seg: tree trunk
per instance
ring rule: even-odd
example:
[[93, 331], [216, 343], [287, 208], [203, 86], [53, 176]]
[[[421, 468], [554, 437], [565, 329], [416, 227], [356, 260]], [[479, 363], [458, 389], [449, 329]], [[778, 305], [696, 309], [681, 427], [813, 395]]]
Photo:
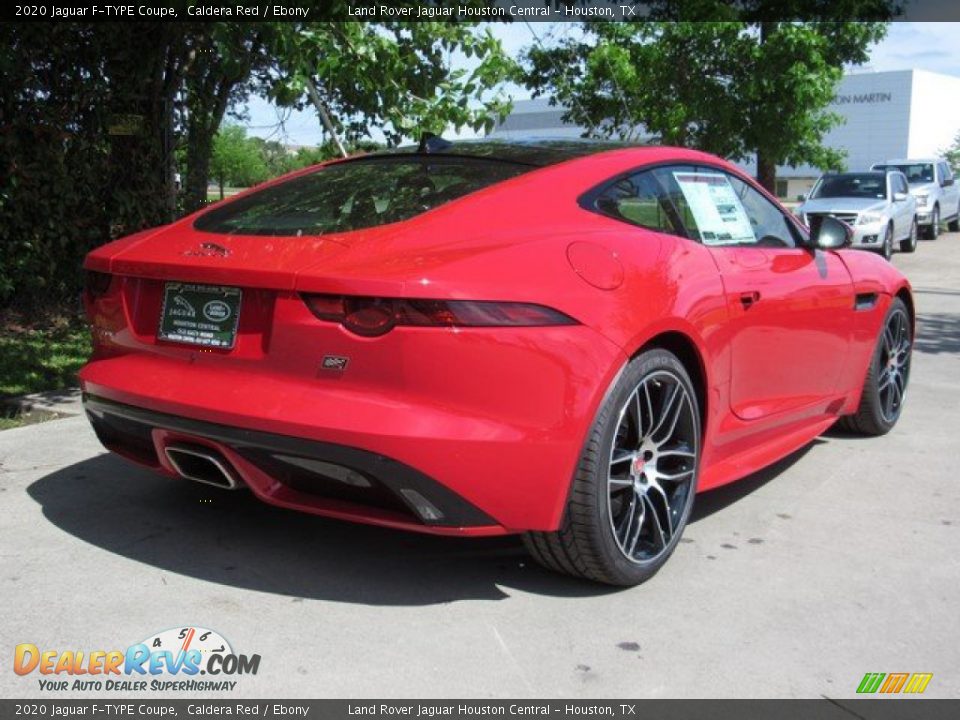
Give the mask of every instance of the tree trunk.
[[198, 45], [203, 51], [195, 54], [186, 77], [188, 114], [186, 155], [187, 177], [184, 205], [187, 212], [192, 212], [203, 207], [207, 201], [207, 186], [210, 179], [209, 169], [213, 146], [213, 139], [219, 129], [229, 103], [231, 93], [235, 87], [249, 78], [252, 66], [262, 46], [262, 42], [258, 34], [243, 52], [243, 58], [235, 57], [234, 67], [228, 71], [224, 66], [208, 37], [206, 44], [198, 41]]
[[204, 207], [207, 201], [207, 187], [210, 175], [209, 168], [212, 151], [212, 137], [204, 133], [194, 134], [190, 133], [187, 138], [186, 161], [186, 179], [184, 185], [184, 207], [187, 212], [193, 212]]
[[224, 178], [221, 176], [219, 179], [219, 200], [223, 200], [225, 196], [224, 192], [225, 182]]
[[766, 190], [772, 194], [776, 195], [776, 163], [761, 151], [757, 151], [757, 174], [756, 179]]
[[[756, 180], [769, 192], [775, 195], [776, 183], [776, 164], [765, 151], [757, 149], [756, 157], [757, 165], [757, 173]], [[760, 44], [763, 45], [771, 35], [775, 33], [777, 29], [777, 22], [764, 21], [760, 23]]]

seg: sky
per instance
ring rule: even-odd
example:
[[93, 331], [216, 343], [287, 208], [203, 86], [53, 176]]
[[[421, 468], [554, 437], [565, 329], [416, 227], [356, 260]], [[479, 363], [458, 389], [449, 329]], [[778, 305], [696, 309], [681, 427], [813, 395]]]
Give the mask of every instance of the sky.
[[[890, 25], [886, 38], [872, 48], [870, 62], [853, 70], [856, 72], [918, 69], [960, 76], [960, 22], [895, 22]], [[294, 112], [279, 109], [261, 98], [252, 97], [247, 106], [248, 121], [244, 122], [249, 134], [280, 141], [290, 145], [316, 145], [322, 138], [318, 117], [313, 111]], [[533, 32], [547, 46], [552, 38], [561, 38], [566, 34], [576, 32], [577, 24], [573, 23], [493, 24], [492, 31], [501, 41], [508, 56], [518, 57], [523, 49], [535, 43]], [[506, 89], [515, 101], [530, 97], [526, 88], [512, 85]], [[473, 137], [468, 131], [450, 137]]]

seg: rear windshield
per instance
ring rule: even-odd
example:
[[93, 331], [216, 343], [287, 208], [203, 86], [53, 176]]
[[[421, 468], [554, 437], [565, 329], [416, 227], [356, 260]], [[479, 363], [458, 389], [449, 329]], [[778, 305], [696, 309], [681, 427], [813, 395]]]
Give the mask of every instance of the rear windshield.
[[309, 235], [350, 231], [406, 220], [477, 190], [535, 169], [531, 166], [484, 159], [418, 156], [397, 158], [372, 158], [335, 164], [265, 189], [202, 214], [194, 222], [195, 229], [206, 232], [288, 236]]
[[917, 163], [913, 164], [906, 164], [875, 166], [879, 170], [893, 170], [901, 172], [906, 176], [909, 184], [919, 184], [932, 183], [934, 180], [934, 171], [933, 164], [929, 163]]
[[831, 176], [825, 176], [811, 195], [811, 199], [824, 198], [876, 198], [881, 199], [886, 197], [886, 177], [884, 173], [876, 172], [872, 173], [861, 173]]

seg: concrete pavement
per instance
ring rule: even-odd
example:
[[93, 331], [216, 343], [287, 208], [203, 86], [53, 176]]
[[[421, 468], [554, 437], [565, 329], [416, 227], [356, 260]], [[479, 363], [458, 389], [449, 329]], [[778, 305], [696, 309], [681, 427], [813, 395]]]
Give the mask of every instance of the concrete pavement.
[[865, 672], [933, 672], [926, 696], [960, 697], [960, 620], [957, 597], [960, 553], [960, 234], [951, 233], [893, 260], [914, 282], [921, 323], [907, 404], [898, 428], [884, 439], [862, 439], [830, 433], [771, 469], [698, 498], [694, 519], [674, 557], [651, 582], [631, 590], [613, 590], [549, 574], [527, 559], [518, 541], [437, 539], [340, 523], [271, 508], [246, 496], [163, 479], [102, 452], [83, 416], [0, 432], [0, 698], [54, 697], [38, 690], [37, 674], [20, 678], [9, 669], [15, 644], [29, 642], [48, 649], [101, 650], [122, 648], [168, 628], [197, 625], [221, 632], [238, 652], [263, 656], [258, 675], [240, 678], [235, 697], [851, 697]]

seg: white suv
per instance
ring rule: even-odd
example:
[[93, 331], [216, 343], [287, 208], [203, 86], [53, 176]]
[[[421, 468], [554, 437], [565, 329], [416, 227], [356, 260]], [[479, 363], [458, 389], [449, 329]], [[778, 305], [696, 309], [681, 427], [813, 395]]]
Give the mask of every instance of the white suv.
[[954, 231], [960, 230], [960, 188], [957, 184], [949, 164], [942, 158], [922, 158], [918, 159], [897, 159], [874, 165], [872, 169], [903, 172], [909, 184], [910, 192], [917, 200], [918, 222], [927, 237], [934, 240], [939, 234], [941, 221], [947, 221], [949, 230]]

